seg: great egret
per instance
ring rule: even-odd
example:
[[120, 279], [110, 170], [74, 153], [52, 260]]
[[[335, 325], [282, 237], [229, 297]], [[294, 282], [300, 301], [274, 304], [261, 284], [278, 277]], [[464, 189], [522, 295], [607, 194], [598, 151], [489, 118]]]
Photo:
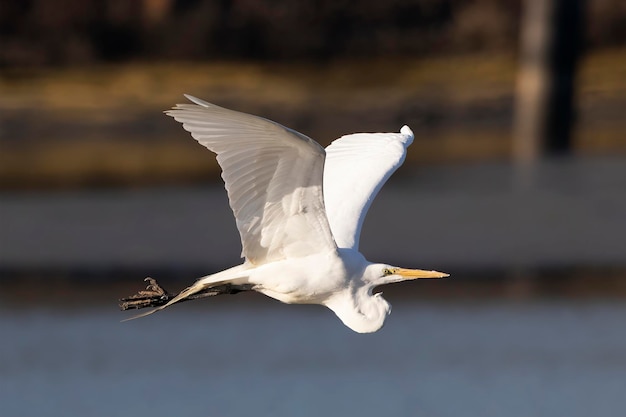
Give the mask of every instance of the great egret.
[[143, 299], [135, 307], [162, 305], [135, 318], [150, 314], [182, 301], [209, 295], [254, 290], [285, 303], [320, 304], [332, 310], [347, 327], [359, 333], [375, 332], [382, 327], [392, 307], [379, 293], [371, 293], [376, 286], [420, 278], [441, 278], [449, 275], [439, 272], [405, 268], [367, 261], [358, 249], [362, 224], [373, 199], [391, 174], [403, 163], [407, 148], [415, 138], [409, 126], [403, 126], [400, 133], [360, 133], [342, 136], [325, 149], [311, 138], [267, 119], [226, 109], [186, 95], [193, 104], [179, 104], [165, 113], [179, 122], [201, 144], [216, 154], [242, 243], [243, 264], [201, 278], [175, 296], [170, 297], [152, 280], [147, 290], [127, 300]]

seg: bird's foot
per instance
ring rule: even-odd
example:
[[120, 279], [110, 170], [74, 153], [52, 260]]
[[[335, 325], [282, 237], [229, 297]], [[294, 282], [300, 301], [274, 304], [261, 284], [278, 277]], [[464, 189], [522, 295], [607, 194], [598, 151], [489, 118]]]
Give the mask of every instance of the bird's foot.
[[155, 279], [149, 277], [144, 280], [148, 282], [146, 289], [140, 291], [136, 294], [130, 296], [119, 300], [119, 305], [121, 310], [138, 309], [149, 307], [157, 307], [166, 304], [174, 295], [170, 294], [157, 283]]
[[[168, 292], [164, 289], [152, 278], [149, 277], [144, 280], [148, 282], [146, 290], [142, 290], [131, 296], [119, 300], [119, 305], [121, 310], [138, 309], [150, 307], [157, 307], [165, 305], [176, 296]], [[180, 302], [193, 300], [208, 297], [227, 294], [235, 294], [245, 291], [253, 290], [254, 286], [250, 284], [235, 285], [227, 283], [207, 288], [180, 300]]]

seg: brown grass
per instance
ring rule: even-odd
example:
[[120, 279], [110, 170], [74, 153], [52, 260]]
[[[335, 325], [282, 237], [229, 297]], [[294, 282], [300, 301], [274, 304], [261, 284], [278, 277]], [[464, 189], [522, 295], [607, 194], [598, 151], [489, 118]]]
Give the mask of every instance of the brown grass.
[[[441, 57], [443, 58], [338, 62], [322, 66], [298, 64], [264, 64], [240, 62], [193, 64], [187, 63], [148, 65], [137, 64], [25, 73], [14, 71], [0, 76], [0, 123], [11, 128], [0, 129], [0, 188], [149, 184], [194, 181], [217, 177], [218, 168], [210, 154], [204, 152], [159, 112], [184, 99], [181, 94], [187, 92], [233, 108], [266, 116], [302, 131], [325, 144], [342, 134], [357, 131], [380, 131], [397, 129], [404, 123], [409, 123], [417, 135], [407, 163], [431, 163], [503, 159], [510, 155], [510, 127], [515, 75], [515, 57], [504, 55]], [[626, 50], [620, 49], [595, 54], [584, 58], [578, 80], [581, 121], [575, 135], [576, 150], [585, 153], [626, 153], [626, 121], [617, 113], [626, 103]]]

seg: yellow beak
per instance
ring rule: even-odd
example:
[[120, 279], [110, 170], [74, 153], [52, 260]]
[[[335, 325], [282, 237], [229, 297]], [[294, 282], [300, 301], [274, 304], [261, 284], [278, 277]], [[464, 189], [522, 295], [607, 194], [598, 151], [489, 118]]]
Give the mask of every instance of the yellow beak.
[[444, 278], [449, 276], [449, 274], [444, 273], [436, 271], [430, 271], [415, 269], [394, 268], [393, 272], [395, 275], [399, 275], [407, 279], [430, 278]]

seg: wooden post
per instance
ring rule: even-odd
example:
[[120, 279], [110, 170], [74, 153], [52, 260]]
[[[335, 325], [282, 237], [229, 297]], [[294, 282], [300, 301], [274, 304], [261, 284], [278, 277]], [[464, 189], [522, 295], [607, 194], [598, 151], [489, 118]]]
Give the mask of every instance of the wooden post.
[[521, 45], [519, 69], [517, 83], [514, 134], [514, 158], [520, 165], [528, 166], [540, 156], [547, 154], [563, 154], [569, 152], [572, 144], [571, 133], [574, 116], [574, 108], [573, 104], [575, 71], [580, 49], [581, 37], [583, 0], [525, 0], [521, 26]]

